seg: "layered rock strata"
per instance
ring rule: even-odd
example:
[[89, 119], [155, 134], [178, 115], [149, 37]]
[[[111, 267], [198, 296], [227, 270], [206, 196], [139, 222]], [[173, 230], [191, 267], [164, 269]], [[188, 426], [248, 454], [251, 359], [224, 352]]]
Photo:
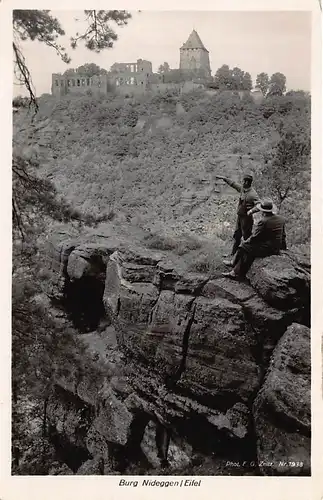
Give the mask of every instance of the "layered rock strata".
[[[49, 402], [49, 419], [53, 433], [84, 452], [82, 469], [102, 474], [131, 470], [131, 464], [135, 463], [145, 471], [167, 466], [173, 471], [180, 471], [192, 465], [197, 456], [211, 456], [228, 463], [238, 463], [233, 473], [244, 474], [251, 468], [253, 473], [272, 474], [310, 474], [310, 343], [308, 323], [309, 313], [310, 271], [308, 262], [288, 252], [254, 262], [246, 283], [231, 281], [218, 275], [211, 276], [187, 271], [183, 262], [165, 252], [156, 253], [111, 236], [86, 240], [61, 239], [53, 243], [49, 252], [49, 267], [52, 273], [49, 294], [73, 310], [74, 318], [83, 312], [83, 331], [83, 339], [106, 367], [106, 376], [94, 382], [89, 374], [84, 374], [81, 383], [73, 379], [73, 372], [57, 381], [57, 387]], [[290, 460], [302, 465], [293, 468]], [[232, 473], [229, 467], [221, 473]]]

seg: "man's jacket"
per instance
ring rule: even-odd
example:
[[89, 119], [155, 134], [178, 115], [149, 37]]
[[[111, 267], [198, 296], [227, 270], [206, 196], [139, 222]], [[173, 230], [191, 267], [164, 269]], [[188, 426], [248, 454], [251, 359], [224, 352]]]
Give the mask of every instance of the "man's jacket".
[[256, 191], [251, 187], [247, 189], [244, 189], [241, 184], [235, 182], [230, 179], [226, 178], [225, 180], [227, 183], [229, 185], [240, 193], [238, 208], [237, 212], [239, 216], [246, 216], [248, 211], [256, 207], [256, 205], [260, 203], [260, 199]]
[[241, 246], [247, 251], [249, 251], [256, 256], [268, 255], [273, 254], [278, 254], [280, 250], [286, 250], [285, 219], [279, 215], [270, 215], [262, 218], [255, 228], [254, 232]]

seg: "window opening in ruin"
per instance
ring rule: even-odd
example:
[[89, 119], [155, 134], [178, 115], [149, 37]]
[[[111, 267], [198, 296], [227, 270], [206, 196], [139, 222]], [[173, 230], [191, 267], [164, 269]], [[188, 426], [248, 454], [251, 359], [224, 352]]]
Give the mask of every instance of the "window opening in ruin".
[[87, 78], [87, 86], [91, 85], [90, 84], [90, 80], [91, 79]]
[[59, 86], [59, 81], [57, 80], [55, 80], [55, 85], [58, 86]]
[[81, 80], [77, 79], [77, 86], [80, 86], [80, 81]]
[[68, 79], [67, 81], [67, 85], [70, 86], [71, 86], [71, 80]]
[[72, 81], [72, 86], [75, 86], [76, 83], [74, 79]]
[[82, 86], [85, 86], [85, 79], [82, 79]]
[[61, 81], [61, 85], [63, 88], [64, 84], [64, 81], [62, 79]]

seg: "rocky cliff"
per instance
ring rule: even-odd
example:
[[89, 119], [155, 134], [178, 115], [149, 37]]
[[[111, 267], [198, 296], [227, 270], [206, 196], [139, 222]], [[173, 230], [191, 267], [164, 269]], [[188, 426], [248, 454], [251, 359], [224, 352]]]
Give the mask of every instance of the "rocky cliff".
[[48, 403], [49, 431], [51, 438], [70, 457], [66, 462], [76, 474], [151, 473], [166, 473], [233, 474], [304, 475], [310, 474], [310, 335], [309, 324], [310, 266], [306, 260], [289, 252], [255, 261], [249, 273], [247, 282], [241, 283], [221, 277], [220, 271], [212, 276], [189, 272], [184, 261], [168, 252], [155, 252], [113, 236], [69, 239], [63, 234], [52, 240], [48, 254], [51, 276], [48, 293], [68, 314], [89, 350], [103, 367], [103, 376], [86, 373], [79, 377], [72, 367], [68, 376], [59, 377]]

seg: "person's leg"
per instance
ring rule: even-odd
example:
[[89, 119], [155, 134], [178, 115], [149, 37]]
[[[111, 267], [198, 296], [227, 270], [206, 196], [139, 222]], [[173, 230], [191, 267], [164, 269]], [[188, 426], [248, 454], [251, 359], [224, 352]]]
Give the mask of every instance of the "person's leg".
[[233, 238], [234, 238], [234, 243], [232, 249], [231, 255], [234, 256], [236, 253], [241, 241], [242, 233], [241, 222], [240, 217], [238, 217], [236, 227]]
[[244, 279], [248, 271], [249, 270], [254, 259], [254, 256], [245, 251], [243, 248], [239, 247], [235, 258], [233, 264], [233, 268], [231, 272], [227, 273], [222, 273], [223, 276], [236, 279]]
[[239, 246], [236, 252], [232, 257], [232, 259], [228, 260], [224, 260], [223, 262], [226, 266], [233, 267], [237, 264], [240, 258], [241, 252], [241, 247]]
[[240, 222], [240, 218], [238, 217], [235, 230], [233, 237], [234, 241], [232, 249], [230, 255], [226, 255], [227, 258], [223, 261], [223, 264], [227, 266], [232, 267], [234, 259], [241, 241], [242, 234]]
[[241, 218], [241, 224], [240, 222], [241, 228], [241, 233], [244, 240], [248, 239], [251, 236], [253, 227], [253, 217], [251, 216], [248, 216]]
[[233, 277], [237, 277], [240, 270], [240, 261], [243, 256], [244, 253], [241, 247], [239, 247], [233, 259], [230, 264], [233, 268], [229, 273], [222, 273], [223, 276]]
[[235, 275], [244, 278], [249, 270], [254, 260], [254, 256], [246, 252], [241, 249], [242, 250], [236, 264], [233, 269]]

